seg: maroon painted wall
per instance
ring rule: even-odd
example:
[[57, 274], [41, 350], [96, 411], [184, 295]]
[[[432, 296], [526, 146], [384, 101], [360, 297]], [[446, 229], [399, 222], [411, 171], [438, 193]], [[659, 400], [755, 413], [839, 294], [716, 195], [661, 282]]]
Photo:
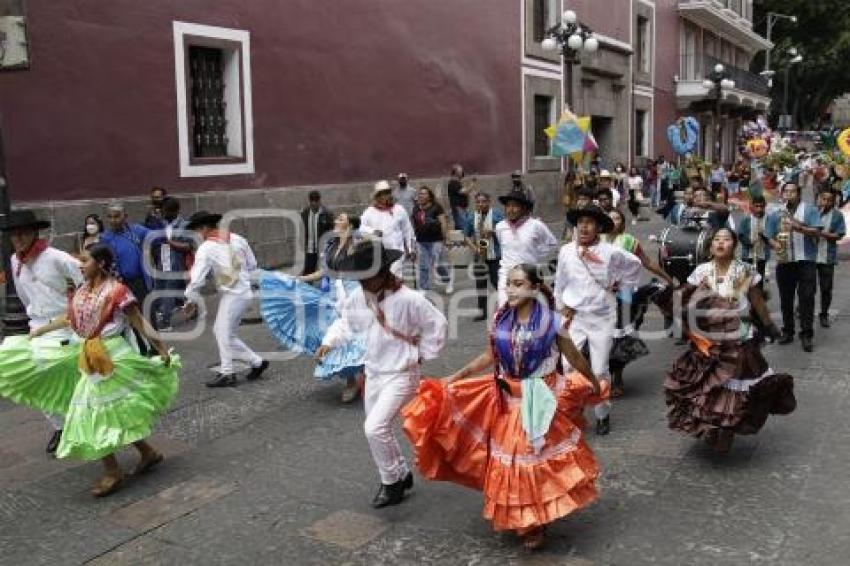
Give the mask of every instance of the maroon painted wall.
[[569, 0], [564, 3], [566, 9], [571, 9], [576, 12], [579, 21], [597, 32], [631, 45], [631, 0]]
[[[468, 171], [498, 174], [521, 166], [520, 20], [515, 0], [441, 0], [349, 0], [345, 2], [306, 0], [183, 0], [176, 2], [161, 0], [29, 0], [27, 13], [32, 65], [28, 71], [0, 74], [0, 110], [12, 195], [15, 200], [62, 199], [142, 194], [155, 184], [183, 191], [351, 182], [386, 177], [403, 170], [414, 175], [446, 175], [453, 161], [464, 163]], [[256, 175], [179, 179], [172, 20], [242, 29], [251, 31]]]
[[678, 115], [676, 104], [674, 76], [679, 74], [680, 62], [679, 58], [680, 46], [680, 19], [678, 13], [678, 0], [656, 0], [656, 70], [655, 83], [654, 144], [656, 156], [662, 154], [670, 160], [675, 160], [675, 155], [666, 135], [667, 127], [677, 119]]

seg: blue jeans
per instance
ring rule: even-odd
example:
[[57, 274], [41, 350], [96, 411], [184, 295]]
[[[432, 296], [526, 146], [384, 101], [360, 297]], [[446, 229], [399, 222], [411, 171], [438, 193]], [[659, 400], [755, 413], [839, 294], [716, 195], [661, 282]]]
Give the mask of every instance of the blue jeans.
[[436, 269], [441, 278], [448, 283], [450, 276], [448, 267], [443, 263], [443, 253], [444, 247], [443, 242], [438, 241], [436, 242], [418, 242], [419, 280], [418, 286], [420, 290], [430, 290], [430, 274], [432, 267]]
[[455, 206], [451, 208], [452, 217], [454, 225], [455, 230], [465, 231], [466, 224], [467, 220], [467, 208]]
[[170, 326], [172, 314], [178, 306], [184, 302], [180, 295], [185, 289], [186, 285], [186, 281], [182, 279], [157, 279], [155, 282], [155, 290], [168, 293], [169, 296], [157, 297], [152, 306], [152, 317], [154, 324], [158, 329]]

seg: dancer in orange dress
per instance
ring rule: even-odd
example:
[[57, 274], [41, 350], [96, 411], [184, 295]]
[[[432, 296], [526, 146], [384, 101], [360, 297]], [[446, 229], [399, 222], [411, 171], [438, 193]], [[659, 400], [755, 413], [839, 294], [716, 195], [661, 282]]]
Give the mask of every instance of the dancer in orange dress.
[[[514, 530], [523, 538], [525, 547], [533, 551], [543, 544], [544, 526], [593, 502], [597, 497], [595, 482], [599, 472], [597, 461], [583, 438], [583, 406], [600, 402], [607, 397], [607, 381], [603, 395], [591, 367], [569, 338], [563, 317], [554, 310], [554, 300], [534, 265], [523, 264], [510, 269], [507, 279], [508, 300], [495, 315], [490, 335], [490, 347], [468, 365], [445, 380], [424, 380], [416, 397], [403, 409], [404, 429], [414, 447], [419, 471], [428, 479], [450, 481], [483, 491], [485, 500], [483, 514], [497, 530]], [[577, 372], [561, 374], [561, 355]], [[490, 367], [495, 367], [495, 375], [472, 377]]]

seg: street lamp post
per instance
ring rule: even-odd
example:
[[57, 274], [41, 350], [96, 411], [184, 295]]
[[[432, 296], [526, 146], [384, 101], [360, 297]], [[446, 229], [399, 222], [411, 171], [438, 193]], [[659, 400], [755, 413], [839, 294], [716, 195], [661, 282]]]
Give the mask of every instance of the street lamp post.
[[573, 103], [572, 65], [580, 62], [580, 53], [584, 52], [590, 54], [595, 53], [599, 47], [599, 42], [589, 27], [578, 22], [577, 14], [572, 10], [565, 10], [562, 15], [562, 21], [546, 31], [542, 46], [545, 51], [555, 51], [560, 47], [565, 69], [565, 76], [569, 79], [569, 84], [563, 87], [569, 92], [569, 97], [565, 92], [564, 97], [572, 107]]
[[578, 22], [576, 12], [567, 9], [562, 16], [562, 21], [547, 30], [542, 46], [545, 50], [553, 51], [560, 46], [565, 62], [578, 63], [580, 52], [595, 53], [599, 46], [598, 39], [594, 38], [593, 31], [588, 27]]
[[[773, 12], [769, 12], [767, 15], [767, 30], [766, 37], [767, 41], [772, 43], [772, 30], [777, 20], [784, 19], [788, 20], [793, 23], [797, 24], [797, 17], [794, 15], [789, 15]], [[772, 86], [772, 80], [773, 72], [770, 68], [771, 62], [771, 54], [772, 48], [769, 47], [766, 51], [765, 62], [765, 69], [761, 74], [767, 78], [770, 86]]]
[[[7, 233], [3, 233], [0, 243], [2, 256], [2, 266], [5, 276], [5, 299], [2, 311], [2, 334], [6, 336], [16, 334], [25, 334], [29, 331], [28, 320], [25, 309], [17, 294], [12, 276], [10, 260], [11, 256], [11, 245]], [[9, 194], [9, 185], [5, 165], [5, 156], [2, 135], [2, 121], [0, 121], [0, 222], [4, 222], [10, 213], [11, 206]]]
[[727, 72], [723, 64], [717, 63], [709, 75], [703, 82], [703, 86], [709, 89], [715, 89], [716, 93], [715, 98], [715, 108], [714, 112], [715, 128], [715, 134], [713, 158], [718, 163], [722, 160], [721, 151], [721, 134], [722, 130], [721, 123], [721, 107], [723, 96], [723, 89], [731, 89], [735, 87], [734, 81], [728, 79]]
[[[789, 116], [788, 111], [789, 88], [790, 78], [790, 71], [793, 65], [800, 63], [803, 59], [802, 55], [797, 54], [796, 49], [792, 48], [788, 52], [795, 56], [789, 61], [784, 70], [784, 83], [783, 106], [783, 116]], [[793, 127], [793, 123], [786, 123], [789, 128]]]

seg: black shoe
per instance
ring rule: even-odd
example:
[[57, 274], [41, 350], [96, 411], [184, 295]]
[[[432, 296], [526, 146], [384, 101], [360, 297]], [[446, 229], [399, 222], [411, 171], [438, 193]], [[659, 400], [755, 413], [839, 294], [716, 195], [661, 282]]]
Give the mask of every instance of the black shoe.
[[410, 490], [412, 489], [414, 485], [414, 481], [413, 477], [412, 472], [408, 472], [408, 473], [402, 481], [403, 481], [403, 488], [405, 491]]
[[792, 343], [794, 339], [794, 335], [792, 334], [787, 333], [783, 333], [781, 337], [777, 340], [777, 343], [781, 345], [786, 345]]
[[596, 435], [608, 435], [610, 432], [610, 417], [606, 417], [603, 419], [597, 419], [596, 424]]
[[372, 508], [379, 509], [388, 506], [400, 504], [404, 497], [404, 484], [405, 480], [400, 481], [390, 485], [382, 484], [380, 487], [372, 502]]
[[260, 378], [265, 370], [269, 368], [269, 363], [267, 360], [263, 360], [259, 366], [255, 368], [251, 368], [250, 372], [245, 376], [246, 380], [251, 381], [255, 380]]
[[819, 315], [819, 318], [821, 327], [825, 328], [829, 328], [830, 326], [829, 316], [827, 313], [823, 313]]
[[55, 430], [53, 434], [49, 440], [46, 447], [46, 452], [49, 454], [55, 454], [56, 451], [61, 440], [62, 432], [61, 428], [60, 430]]
[[206, 387], [212, 388], [229, 387], [236, 386], [236, 379], [235, 375], [231, 374], [218, 374], [216, 377], [205, 383]]
[[810, 337], [805, 336], [801, 336], [801, 340], [802, 348], [805, 352], [811, 352], [813, 351], [813, 347], [812, 338]]

